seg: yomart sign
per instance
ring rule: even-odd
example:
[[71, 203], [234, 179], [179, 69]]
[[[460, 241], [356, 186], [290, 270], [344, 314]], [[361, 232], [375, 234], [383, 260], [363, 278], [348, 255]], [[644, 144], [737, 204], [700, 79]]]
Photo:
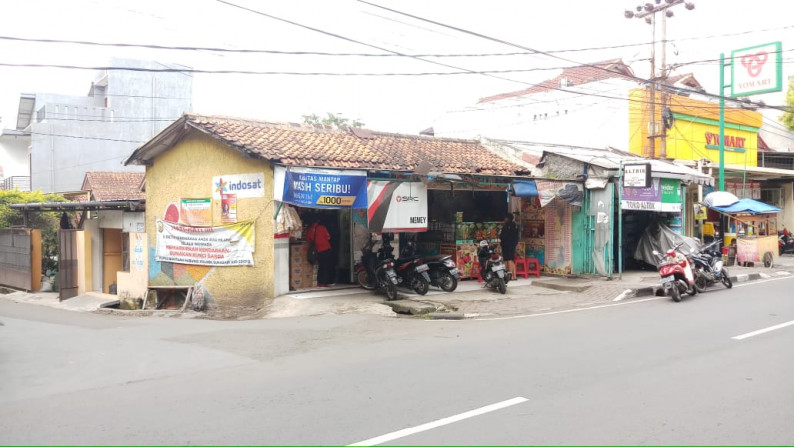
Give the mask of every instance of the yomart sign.
[[731, 96], [736, 97], [772, 92], [778, 92], [782, 90], [781, 42], [774, 42], [748, 48], [732, 51], [731, 60]]

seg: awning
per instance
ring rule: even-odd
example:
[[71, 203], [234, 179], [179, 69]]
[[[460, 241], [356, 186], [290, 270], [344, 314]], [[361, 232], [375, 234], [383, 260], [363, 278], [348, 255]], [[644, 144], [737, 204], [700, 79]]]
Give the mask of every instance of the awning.
[[534, 180], [513, 180], [512, 194], [517, 197], [538, 197], [538, 191], [537, 186]]
[[763, 214], [769, 214], [778, 213], [782, 211], [780, 208], [761, 202], [751, 199], [742, 199], [732, 205], [721, 207], [710, 207], [713, 209], [722, 213], [729, 214], [748, 214], [752, 215]]

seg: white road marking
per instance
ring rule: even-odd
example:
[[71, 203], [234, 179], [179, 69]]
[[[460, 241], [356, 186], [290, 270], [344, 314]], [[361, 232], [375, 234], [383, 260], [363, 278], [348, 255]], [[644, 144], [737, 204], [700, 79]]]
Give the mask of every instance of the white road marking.
[[794, 320], [788, 322], [762, 329], [744, 334], [737, 336], [731, 338], [737, 340], [741, 340], [758, 335], [769, 332], [789, 326], [794, 325]]
[[632, 294], [632, 290], [631, 289], [627, 289], [615, 298], [612, 300], [616, 302], [618, 301], [621, 301]]
[[[529, 318], [560, 314], [585, 311], [619, 306], [636, 304], [649, 301], [669, 299], [668, 295], [660, 297], [654, 297], [610, 304], [599, 305], [583, 308], [579, 308], [556, 311], [542, 313], [517, 315], [504, 317], [482, 318], [477, 318], [471, 320], [473, 321], [489, 321], [504, 320], [524, 318]], [[441, 320], [427, 320], [430, 321], [443, 321]]]
[[794, 279], [794, 276], [785, 276], [787, 277], [774, 278], [761, 281], [762, 280], [758, 280], [751, 282], [747, 282], [743, 284], [734, 284], [733, 286], [734, 288], [739, 287], [754, 286], [756, 285], [774, 281], [777, 281], [790, 279]]
[[517, 397], [505, 401], [489, 405], [473, 410], [449, 417], [441, 419], [414, 427], [401, 430], [352, 444], [349, 446], [373, 446], [418, 433], [436, 428], [469, 418], [498, 410], [528, 401], [528, 399], [521, 397]]

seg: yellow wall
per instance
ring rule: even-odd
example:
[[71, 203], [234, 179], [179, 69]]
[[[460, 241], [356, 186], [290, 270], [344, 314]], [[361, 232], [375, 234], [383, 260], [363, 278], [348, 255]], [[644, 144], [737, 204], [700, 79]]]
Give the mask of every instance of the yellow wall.
[[[692, 99], [676, 95], [669, 95], [669, 107], [674, 114], [685, 115], [676, 119], [672, 128], [667, 131], [667, 150], [666, 157], [672, 159], [695, 160], [706, 158], [715, 162], [719, 162], [719, 150], [705, 146], [719, 146], [719, 127], [716, 122], [719, 118], [719, 108], [717, 104]], [[762, 117], [760, 113], [748, 110], [725, 107], [725, 135], [734, 139], [738, 143], [738, 139], [742, 139], [743, 152], [726, 149], [724, 153], [725, 163], [752, 166], [757, 166], [757, 133], [762, 123]], [[631, 153], [648, 156], [650, 111], [650, 95], [646, 89], [637, 89], [630, 92], [629, 115], [629, 127], [630, 131], [629, 146]], [[657, 91], [656, 101], [656, 121], [661, 124], [661, 97]], [[660, 139], [656, 138], [655, 156], [660, 158]], [[709, 124], [702, 121], [714, 121]], [[740, 129], [732, 128], [739, 125]]]
[[[273, 169], [268, 162], [244, 157], [237, 151], [210, 137], [193, 130], [173, 147], [157, 157], [146, 170], [146, 199], [147, 203], [146, 222], [149, 256], [149, 285], [191, 285], [197, 282], [202, 285], [209, 306], [216, 306], [225, 311], [248, 311], [262, 308], [274, 296], [273, 183]], [[154, 256], [156, 241], [155, 220], [163, 217], [168, 204], [173, 203], [179, 206], [180, 198], [211, 198], [213, 193], [212, 178], [216, 176], [253, 173], [264, 172], [265, 189], [263, 198], [237, 198], [237, 221], [255, 219], [255, 239], [254, 266], [212, 267], [175, 264], [155, 261]], [[213, 220], [216, 225], [221, 223], [221, 200], [213, 200], [212, 207]]]

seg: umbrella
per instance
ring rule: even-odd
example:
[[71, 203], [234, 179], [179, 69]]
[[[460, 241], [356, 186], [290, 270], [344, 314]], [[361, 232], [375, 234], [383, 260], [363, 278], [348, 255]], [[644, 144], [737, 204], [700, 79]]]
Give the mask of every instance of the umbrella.
[[706, 195], [703, 199], [702, 204], [706, 206], [711, 208], [716, 207], [721, 207], [733, 205], [739, 201], [738, 197], [731, 193], [724, 191], [715, 191]]

